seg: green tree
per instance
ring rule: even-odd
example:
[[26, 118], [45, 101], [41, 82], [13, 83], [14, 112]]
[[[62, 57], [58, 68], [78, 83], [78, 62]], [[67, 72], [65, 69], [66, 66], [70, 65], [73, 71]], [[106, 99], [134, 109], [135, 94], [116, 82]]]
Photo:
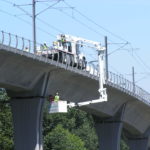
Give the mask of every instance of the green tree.
[[65, 129], [60, 125], [57, 126], [50, 132], [45, 136], [44, 141], [45, 142], [44, 149], [47, 150], [86, 150], [85, 146], [84, 148], [84, 143], [79, 137], [75, 135], [70, 133], [69, 131]]
[[[64, 113], [48, 114], [46, 110], [44, 113], [44, 136], [47, 136], [48, 133], [58, 125], [61, 124], [63, 128], [67, 129], [70, 132], [80, 137], [85, 144], [86, 149], [89, 150], [93, 150], [97, 149], [98, 145], [97, 138], [94, 127], [93, 119], [92, 118], [89, 114], [85, 112], [75, 108], [70, 108], [72, 109], [69, 109], [68, 113]], [[47, 109], [47, 106], [46, 107]]]
[[9, 99], [4, 89], [0, 89], [0, 150], [12, 150], [14, 149], [13, 142], [13, 134], [12, 121], [12, 117], [9, 101]]
[[70, 109], [68, 115], [74, 117], [75, 119], [75, 128], [72, 128], [72, 133], [73, 133], [78, 136], [85, 142], [85, 146], [87, 149], [88, 150], [97, 150], [98, 146], [98, 140], [97, 136], [95, 132], [94, 123], [92, 116], [84, 111], [74, 108], [72, 109]]

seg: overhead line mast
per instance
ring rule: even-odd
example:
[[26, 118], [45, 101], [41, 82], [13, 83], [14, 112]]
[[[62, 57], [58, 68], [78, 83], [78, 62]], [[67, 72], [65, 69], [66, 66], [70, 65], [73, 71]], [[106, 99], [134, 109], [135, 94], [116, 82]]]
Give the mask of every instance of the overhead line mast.
[[32, 0], [32, 12], [33, 26], [33, 50], [35, 54], [36, 52], [36, 9], [35, 4], [36, 6], [36, 1], [34, 0]]

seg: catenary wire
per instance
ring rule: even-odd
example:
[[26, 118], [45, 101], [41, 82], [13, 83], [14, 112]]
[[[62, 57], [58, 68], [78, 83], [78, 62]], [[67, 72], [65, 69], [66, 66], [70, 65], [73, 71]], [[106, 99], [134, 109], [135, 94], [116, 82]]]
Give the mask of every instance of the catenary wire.
[[[81, 12], [75, 8], [74, 7], [74, 11], [75, 11], [83, 17], [89, 21], [97, 26], [102, 29], [106, 32], [121, 40], [127, 42], [128, 42], [128, 41], [121, 37], [110, 31], [97, 23], [92, 19], [88, 17]], [[63, 2], [67, 5], [67, 6], [72, 7], [71, 5], [64, 0]]]
[[[22, 18], [15, 15], [13, 15], [10, 13], [0, 9], [0, 13], [1, 12], [10, 16], [13, 17], [17, 18], [17, 19], [22, 21], [31, 26], [33, 26], [31, 25], [33, 24], [28, 21], [24, 19], [22, 19]], [[53, 37], [57, 37], [56, 36], [46, 31], [40, 27], [37, 26], [38, 29], [44, 33]]]
[[[139, 64], [141, 64], [142, 66], [144, 66], [144, 69], [146, 73], [147, 70], [150, 70], [150, 67], [148, 65], [146, 65], [146, 63], [142, 59], [141, 57], [138, 56], [134, 51], [135, 56], [133, 54], [132, 55], [130, 54], [130, 56], [132, 56], [134, 58], [134, 60], [136, 60]], [[133, 52], [133, 47], [132, 44], [130, 42], [129, 45], [131, 48]], [[137, 56], [135, 57], [135, 56]]]
[[[37, 16], [37, 20], [38, 20], [42, 23], [48, 26], [56, 31], [61, 32], [63, 33], [64, 32], [59, 29], [51, 25], [38, 17]], [[18, 6], [17, 6], [20, 10], [26, 13], [26, 15], [30, 16], [31, 17], [33, 16], [31, 15], [26, 11], [22, 8], [21, 8]]]
[[145, 67], [146, 68], [150, 71], [150, 67], [146, 64], [140, 56], [135, 52], [135, 55], [141, 62]]
[[[36, 18], [42, 23], [48, 26], [58, 32], [64, 33], [64, 32], [57, 28], [52, 25], [51, 25], [48, 23], [47, 23], [43, 20], [38, 17]], [[3, 0], [5, 1], [14, 6], [15, 6], [27, 15], [31, 17], [33, 16], [28, 12], [22, 8], [18, 5], [17, 5], [14, 3], [7, 1], [9, 0]], [[37, 28], [41, 30], [42, 29], [44, 32], [44, 29], [41, 28]], [[51, 35], [54, 37], [54, 35], [50, 34]], [[59, 1], [60, 1], [61, 0], [59, 0]], [[49, 32], [47, 32], [47, 33], [48, 33]], [[56, 36], [55, 35], [55, 37], [56, 37]], [[46, 32], [46, 31], [45, 31], [45, 32]]]
[[119, 51], [128, 44], [128, 42], [126, 43], [120, 47], [116, 49], [109, 53], [108, 52], [108, 56], [118, 51]]
[[[42, 23], [48, 26], [58, 32], [64, 33], [63, 32], [62, 30], [61, 32], [61, 30], [57, 28], [52, 25], [51, 25], [42, 19], [41, 20], [38, 16], [37, 19], [38, 20]], [[31, 17], [33, 16], [31, 15], [27, 12], [27, 11], [22, 8], [21, 9], [18, 5], [18, 8], [22, 11], [26, 13], [26, 15], [30, 16]]]
[[49, 6], [38, 13], [35, 15], [37, 16], [49, 9], [56, 5], [61, 1], [63, 0], [58, 0], [57, 2]]

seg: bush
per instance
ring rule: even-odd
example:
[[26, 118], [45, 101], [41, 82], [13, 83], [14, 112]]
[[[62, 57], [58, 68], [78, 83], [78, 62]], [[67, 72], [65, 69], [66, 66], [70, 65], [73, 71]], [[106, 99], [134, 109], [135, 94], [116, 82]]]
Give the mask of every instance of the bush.
[[84, 146], [84, 142], [77, 136], [73, 134], [71, 134], [68, 130], [64, 129], [61, 125], [57, 125], [59, 126], [55, 126], [57, 127], [55, 128], [45, 136], [44, 141], [44, 149], [47, 150], [51, 150], [49, 149], [54, 150], [86, 150]]

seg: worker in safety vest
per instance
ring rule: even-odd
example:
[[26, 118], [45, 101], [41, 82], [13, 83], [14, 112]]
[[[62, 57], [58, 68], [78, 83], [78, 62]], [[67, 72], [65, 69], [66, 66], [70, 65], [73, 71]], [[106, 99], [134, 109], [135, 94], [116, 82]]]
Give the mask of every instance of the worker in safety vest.
[[47, 44], [46, 43], [45, 41], [43, 45], [43, 50], [47, 50], [48, 48]]
[[57, 102], [58, 102], [60, 97], [59, 98], [58, 92], [57, 92], [54, 98], [54, 101]]
[[63, 50], [66, 46], [66, 40], [65, 35], [61, 35], [61, 41], [63, 48]]

